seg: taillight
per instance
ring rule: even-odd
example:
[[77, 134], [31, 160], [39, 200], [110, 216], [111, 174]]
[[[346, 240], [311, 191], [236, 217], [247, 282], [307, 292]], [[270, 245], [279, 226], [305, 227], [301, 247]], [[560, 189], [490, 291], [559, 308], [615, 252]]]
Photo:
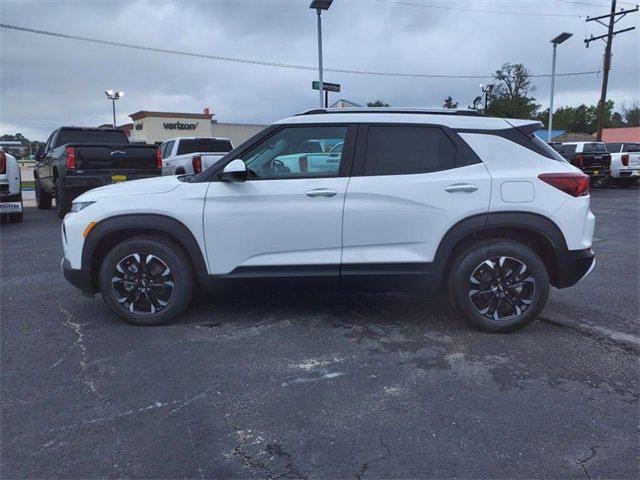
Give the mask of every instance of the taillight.
[[5, 174], [6, 172], [7, 167], [6, 158], [6, 154], [2, 151], [0, 151], [0, 174]]
[[65, 149], [67, 157], [66, 160], [66, 165], [68, 169], [75, 169], [76, 167], [76, 155], [75, 148], [71, 146], [69, 146]]
[[583, 167], [584, 165], [584, 157], [581, 155], [576, 155], [575, 159], [577, 164], [579, 167]]
[[588, 175], [580, 173], [548, 173], [538, 175], [539, 179], [548, 184], [572, 196], [577, 197], [587, 195], [589, 191], [590, 180]]
[[200, 173], [202, 170], [202, 160], [200, 155], [196, 155], [192, 157], [192, 164], [194, 172], [195, 173]]
[[158, 169], [162, 169], [162, 155], [159, 147], [156, 150], [156, 165]]
[[625, 155], [627, 154], [621, 156], [621, 161], [623, 166], [628, 166], [629, 164], [629, 155]]

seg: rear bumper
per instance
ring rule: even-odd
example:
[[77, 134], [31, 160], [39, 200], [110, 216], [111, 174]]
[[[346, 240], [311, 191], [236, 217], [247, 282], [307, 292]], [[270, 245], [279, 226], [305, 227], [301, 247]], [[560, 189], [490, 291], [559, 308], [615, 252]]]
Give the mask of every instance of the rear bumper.
[[562, 258], [558, 259], [558, 268], [557, 277], [554, 286], [558, 288], [564, 288], [573, 286], [589, 274], [595, 265], [595, 255], [592, 248], [581, 250], [569, 250]]
[[74, 286], [82, 291], [83, 295], [92, 297], [96, 293], [93, 288], [92, 279], [88, 270], [78, 269], [72, 269], [69, 261], [65, 257], [62, 261], [61, 266], [65, 279]]
[[111, 176], [126, 176], [126, 181], [156, 177], [161, 175], [161, 169], [155, 170], [133, 171], [115, 171], [93, 172], [88, 172], [80, 174], [71, 174], [63, 177], [62, 181], [64, 187], [70, 189], [87, 190], [114, 183]]

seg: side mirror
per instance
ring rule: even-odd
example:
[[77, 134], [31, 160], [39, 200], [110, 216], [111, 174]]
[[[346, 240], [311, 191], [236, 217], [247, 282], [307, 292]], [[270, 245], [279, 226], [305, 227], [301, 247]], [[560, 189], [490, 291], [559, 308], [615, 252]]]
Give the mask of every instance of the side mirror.
[[35, 154], [35, 158], [38, 159], [40, 159], [44, 157], [44, 145], [40, 145], [37, 150]]
[[243, 182], [247, 180], [247, 169], [245, 164], [243, 160], [239, 159], [235, 159], [225, 166], [221, 173], [217, 176], [221, 181], [234, 182]]

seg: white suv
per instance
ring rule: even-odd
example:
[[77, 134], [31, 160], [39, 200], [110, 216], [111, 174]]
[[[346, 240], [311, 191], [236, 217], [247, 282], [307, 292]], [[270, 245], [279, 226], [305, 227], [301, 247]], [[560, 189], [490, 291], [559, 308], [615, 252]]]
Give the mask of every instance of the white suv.
[[199, 175], [162, 177], [100, 187], [78, 197], [62, 225], [64, 275], [87, 295], [100, 292], [109, 308], [126, 321], [143, 325], [164, 323], [184, 312], [196, 290], [207, 292], [232, 287], [262, 292], [269, 288], [338, 288], [348, 290], [448, 290], [454, 306], [468, 320], [485, 331], [502, 332], [518, 329], [536, 319], [547, 301], [550, 285], [560, 288], [574, 285], [594, 267], [594, 255], [591, 246], [595, 219], [589, 208], [589, 178], [531, 133], [541, 127], [540, 122], [491, 118], [467, 111], [368, 109], [313, 110], [280, 121], [243, 143]]

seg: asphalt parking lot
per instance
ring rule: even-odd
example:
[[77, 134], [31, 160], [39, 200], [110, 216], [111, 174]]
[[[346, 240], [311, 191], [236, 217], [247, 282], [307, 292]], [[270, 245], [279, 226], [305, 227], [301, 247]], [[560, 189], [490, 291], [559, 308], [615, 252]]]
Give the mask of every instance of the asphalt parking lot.
[[477, 332], [452, 314], [443, 298], [398, 294], [307, 294], [264, 296], [242, 291], [232, 298], [198, 299], [182, 322], [164, 327], [144, 328], [125, 325], [109, 313], [99, 297], [87, 299], [61, 278], [59, 222], [53, 211], [26, 210], [24, 224], [3, 224], [1, 239], [1, 478], [528, 478], [639, 478], [639, 307], [640, 190], [611, 188], [592, 192], [592, 207], [597, 217], [595, 247], [598, 264], [592, 275], [570, 290], [553, 290], [542, 319], [515, 334], [493, 335]]

